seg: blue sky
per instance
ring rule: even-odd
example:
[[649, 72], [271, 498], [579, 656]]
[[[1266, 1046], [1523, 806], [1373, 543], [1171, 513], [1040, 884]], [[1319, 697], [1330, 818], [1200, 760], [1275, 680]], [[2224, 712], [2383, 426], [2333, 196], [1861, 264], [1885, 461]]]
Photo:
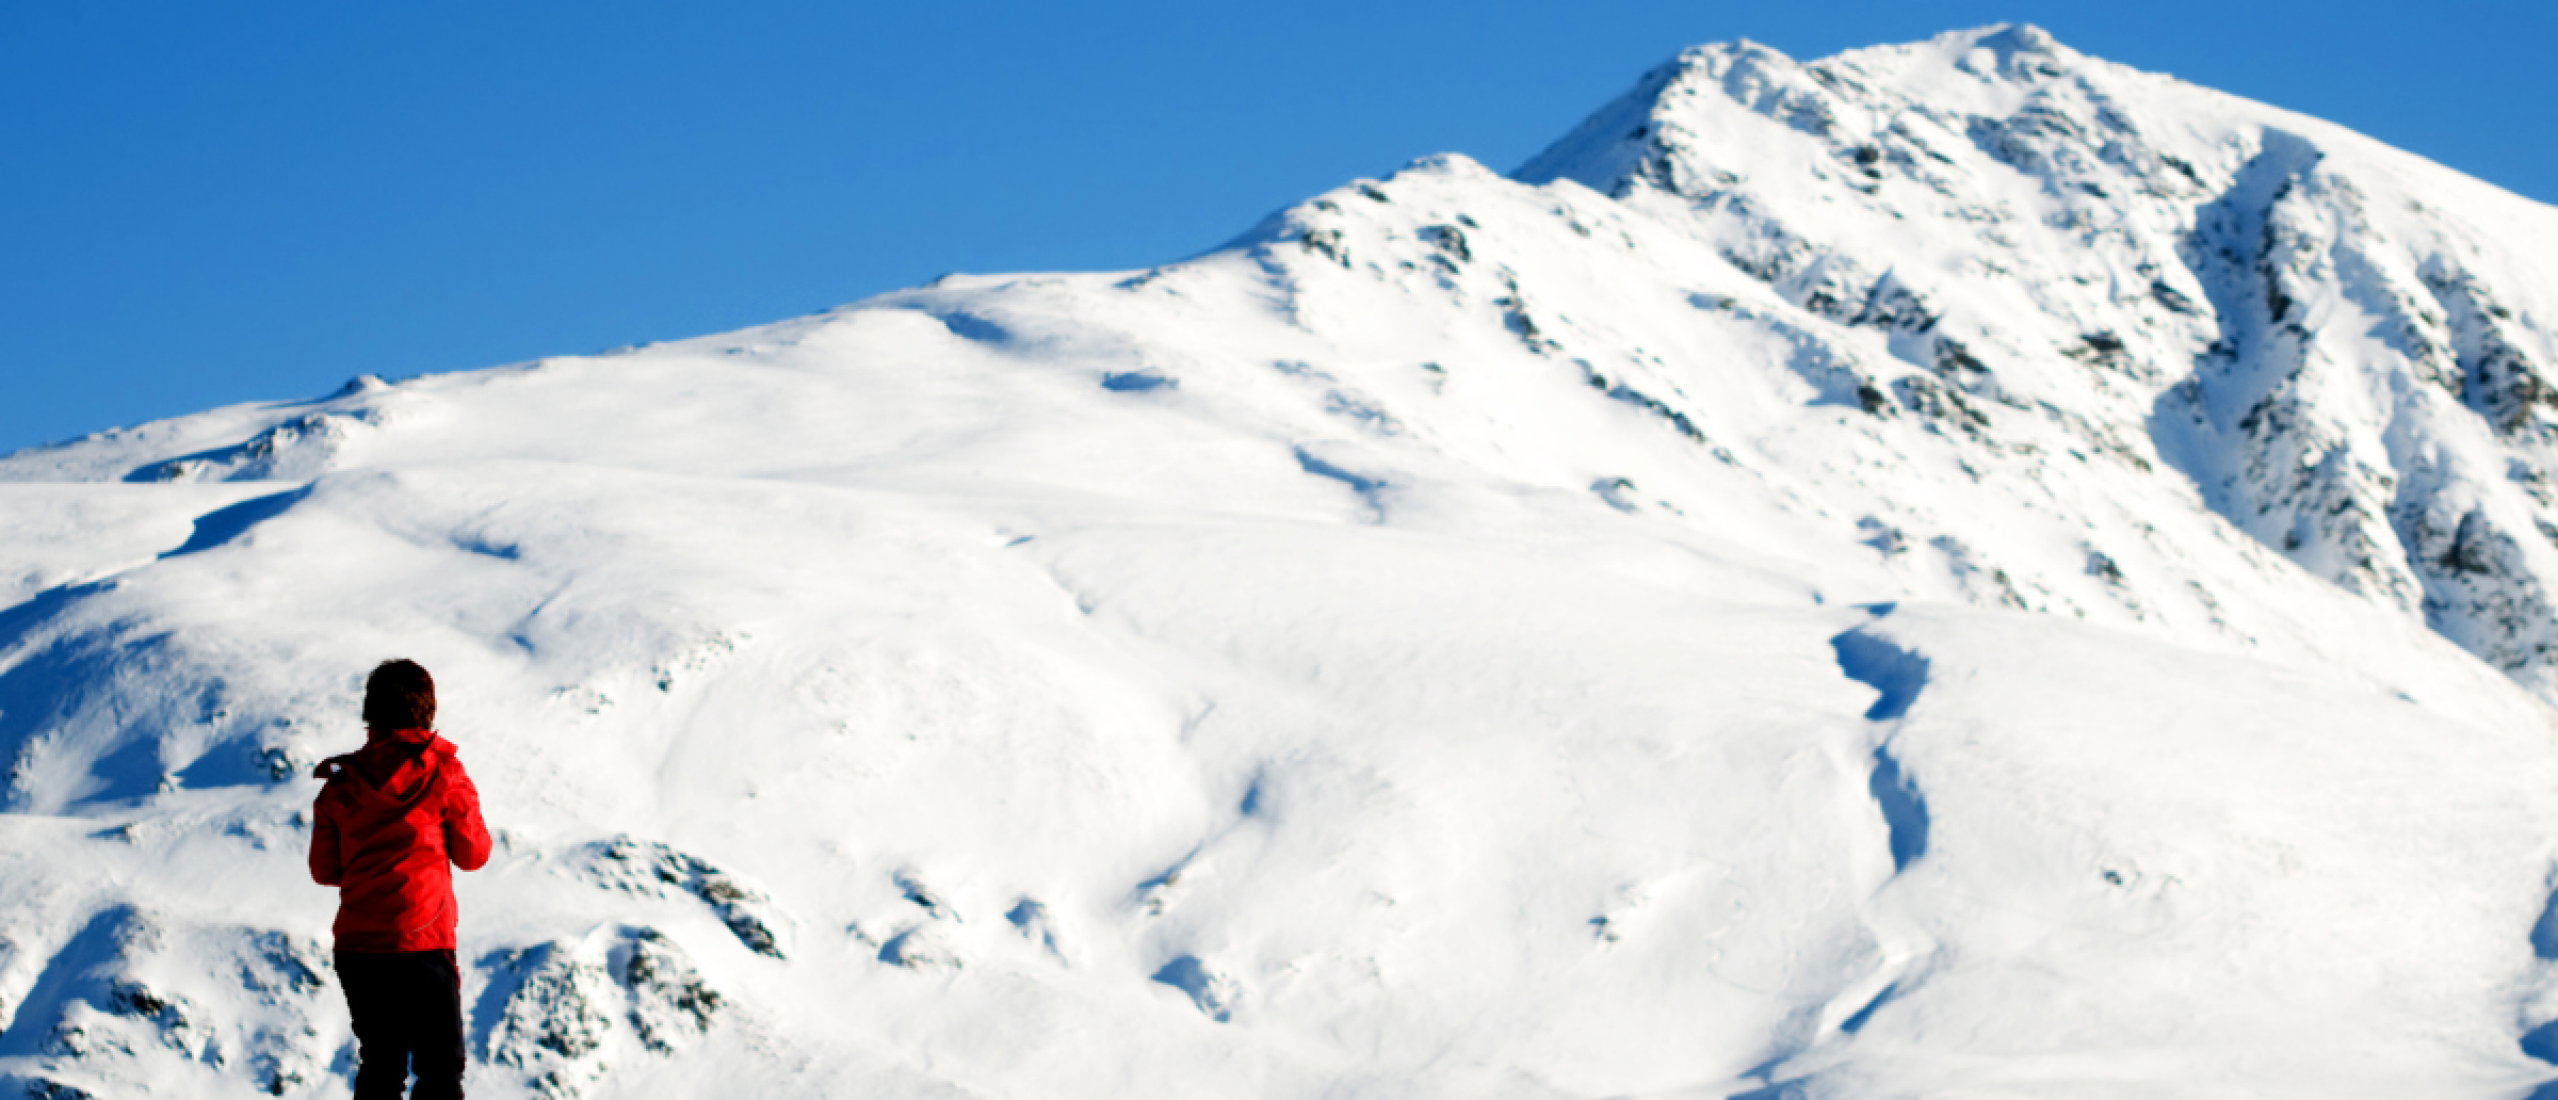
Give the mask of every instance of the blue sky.
[[1804, 58], [1989, 22], [2031, 20], [2082, 51], [2325, 117], [2545, 202], [2558, 202], [2558, 68], [2544, 61], [2558, 18], [2550, 5], [2182, 2], [2132, 4], [1505, 2], [838, 4], [601, 2], [358, 4], [281, 0], [220, 4], [0, 1], [0, 451], [232, 402], [316, 396], [354, 375], [456, 370], [735, 328], [824, 308], [954, 271], [1131, 268], [1203, 251], [1298, 198], [1436, 151], [1460, 151], [1506, 171], [1683, 46], [1748, 37]]

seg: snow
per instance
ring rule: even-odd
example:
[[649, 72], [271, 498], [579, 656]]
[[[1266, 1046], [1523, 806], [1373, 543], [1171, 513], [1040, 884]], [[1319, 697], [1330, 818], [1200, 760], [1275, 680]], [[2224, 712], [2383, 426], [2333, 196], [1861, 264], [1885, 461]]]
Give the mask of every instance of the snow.
[[1, 1074], [35, 1095], [342, 1095], [354, 1054], [325, 950], [334, 897], [302, 873], [312, 762], [355, 745], [361, 676], [391, 655], [427, 664], [500, 841], [490, 868], [458, 879], [475, 1095], [2208, 1096], [2522, 1096], [2551, 1076], [2558, 1003], [2553, 619], [2558, 287], [2528, 242], [2558, 239], [2558, 214], [2326, 124], [2091, 59], [2020, 26], [1800, 63], [1750, 44], [1688, 51], [1510, 179], [1453, 154], [1308, 199], [1206, 256], [1139, 272], [966, 276], [743, 332], [217, 410], [0, 458]]

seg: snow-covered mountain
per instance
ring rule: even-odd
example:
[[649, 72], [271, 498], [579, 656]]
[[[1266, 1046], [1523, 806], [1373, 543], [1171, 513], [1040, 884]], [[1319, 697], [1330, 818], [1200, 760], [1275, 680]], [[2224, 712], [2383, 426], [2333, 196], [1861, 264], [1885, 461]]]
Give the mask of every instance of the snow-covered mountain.
[[0, 458], [1, 1075], [42, 1096], [342, 1094], [353, 1054], [326, 947], [334, 897], [302, 874], [312, 762], [355, 745], [361, 675], [395, 654], [427, 664], [502, 843], [489, 870], [460, 879], [475, 1094], [566, 1096], [2523, 1096], [2558, 1071], [2558, 659], [2549, 590], [2558, 574], [2558, 213], [2322, 122], [2109, 64], [2011, 26], [1799, 63], [1752, 44], [1689, 50], [1510, 177], [1446, 155], [1303, 202], [1208, 255], [1142, 272], [966, 277], [724, 336], [222, 409]]

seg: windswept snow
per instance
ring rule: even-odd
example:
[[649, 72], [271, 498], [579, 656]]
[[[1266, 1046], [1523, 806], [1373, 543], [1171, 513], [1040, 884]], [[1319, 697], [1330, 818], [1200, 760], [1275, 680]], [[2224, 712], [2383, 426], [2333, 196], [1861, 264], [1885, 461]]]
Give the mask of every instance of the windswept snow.
[[489, 869], [459, 878], [475, 1095], [608, 1096], [2523, 1096], [2558, 1071], [2558, 750], [2550, 583], [2558, 574], [2556, 213], [2323, 123], [2084, 57], [2022, 26], [1800, 63], [1748, 43], [1686, 52], [1512, 177], [1445, 155], [1305, 201], [1206, 256], [1140, 272], [964, 277], [745, 332], [213, 411], [0, 458], [1, 1075], [34, 1096], [342, 1094], [354, 1054], [326, 948], [334, 898], [302, 873], [312, 763], [354, 745], [361, 675], [395, 654], [426, 663], [500, 841]]

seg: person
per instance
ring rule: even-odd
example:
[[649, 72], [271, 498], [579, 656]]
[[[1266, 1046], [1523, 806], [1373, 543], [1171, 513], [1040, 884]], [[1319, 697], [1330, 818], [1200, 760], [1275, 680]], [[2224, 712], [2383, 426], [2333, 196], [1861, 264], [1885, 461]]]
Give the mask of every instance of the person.
[[327, 783], [316, 798], [309, 861], [313, 880], [340, 891], [334, 927], [336, 965], [358, 1043], [357, 1100], [399, 1099], [411, 1069], [416, 1073], [415, 1100], [459, 1099], [466, 1055], [456, 954], [458, 915], [450, 868], [472, 871], [485, 865], [492, 849], [475, 790], [453, 746], [433, 730], [436, 702], [433, 680], [422, 665], [402, 659], [382, 662], [367, 678], [363, 712], [368, 741], [359, 751], [320, 762], [313, 775]]

